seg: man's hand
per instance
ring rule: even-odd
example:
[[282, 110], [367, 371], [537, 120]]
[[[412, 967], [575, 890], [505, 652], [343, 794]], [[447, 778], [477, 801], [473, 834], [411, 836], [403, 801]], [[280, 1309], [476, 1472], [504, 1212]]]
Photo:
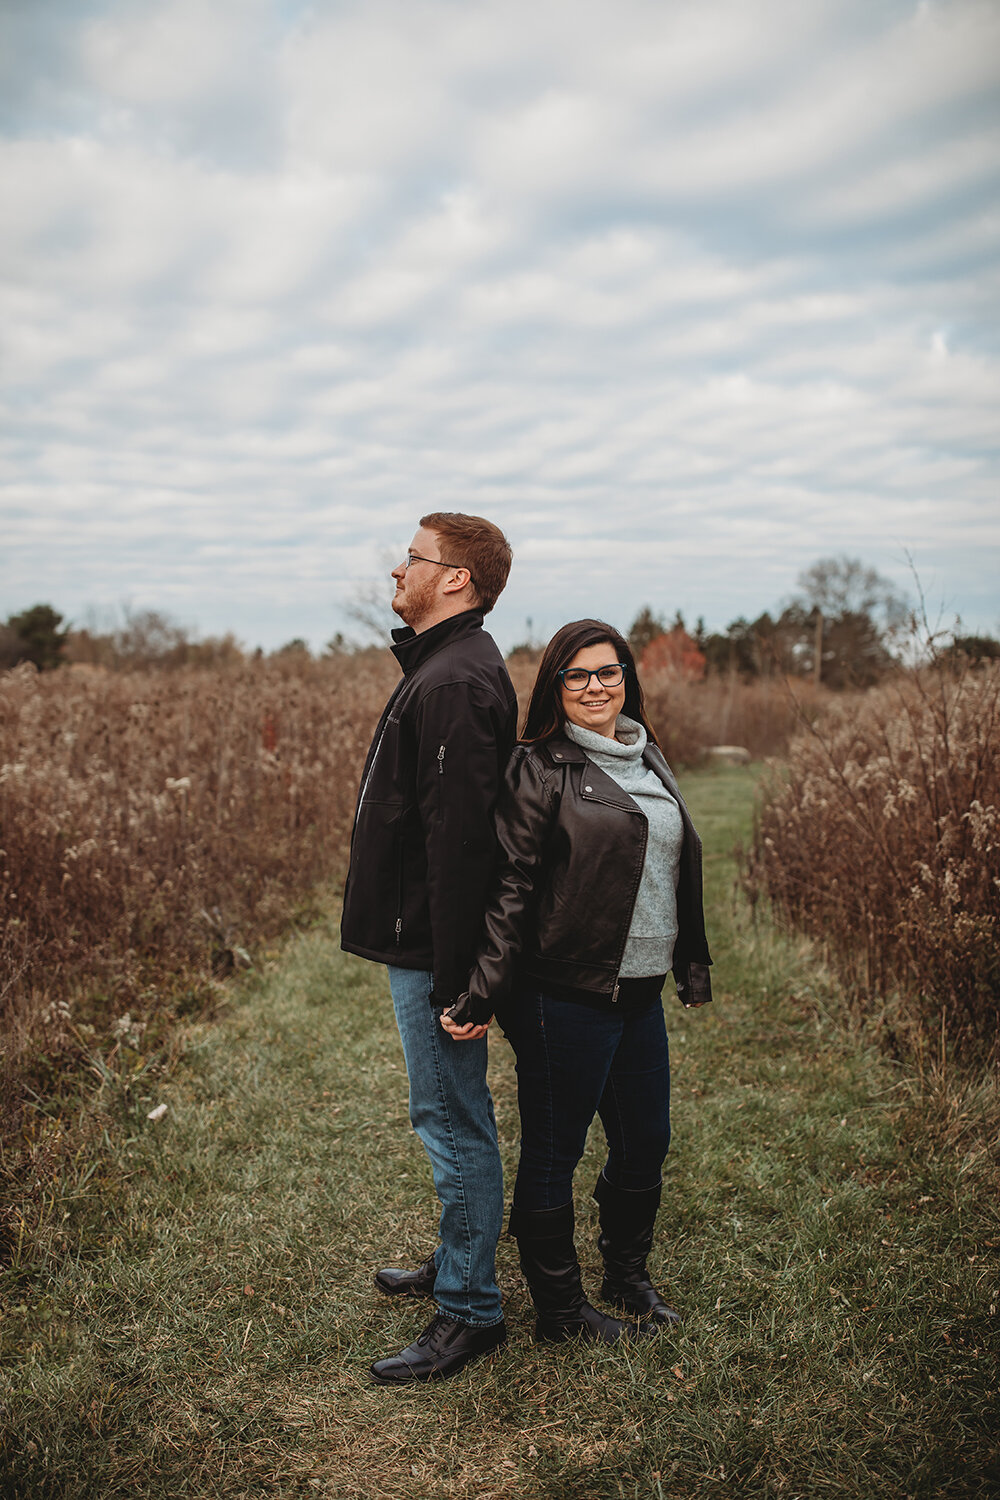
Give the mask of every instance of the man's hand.
[[490, 1022], [478, 1025], [470, 1022], [460, 1027], [445, 1011], [440, 1015], [440, 1024], [453, 1039], [461, 1041], [478, 1039], [486, 1035]]

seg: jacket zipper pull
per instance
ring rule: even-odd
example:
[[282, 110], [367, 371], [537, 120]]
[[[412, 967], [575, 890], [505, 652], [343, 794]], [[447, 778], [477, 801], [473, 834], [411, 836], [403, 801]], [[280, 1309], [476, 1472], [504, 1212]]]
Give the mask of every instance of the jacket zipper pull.
[[616, 1003], [618, 1000], [620, 985], [619, 981], [617, 979], [616, 981], [612, 997], [612, 1003]]
[[401, 941], [402, 918], [398, 917], [395, 924], [395, 935], [397, 946]]
[[437, 755], [439, 774], [443, 776], [443, 768], [446, 748], [443, 743], [440, 747]]

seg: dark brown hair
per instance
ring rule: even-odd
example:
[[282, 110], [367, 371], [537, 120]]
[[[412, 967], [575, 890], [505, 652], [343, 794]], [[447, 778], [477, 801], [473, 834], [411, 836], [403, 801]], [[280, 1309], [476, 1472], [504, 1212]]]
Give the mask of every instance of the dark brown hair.
[[544, 741], [563, 731], [565, 720], [561, 700], [561, 684], [557, 674], [571, 662], [578, 652], [591, 646], [608, 642], [616, 654], [616, 659], [625, 666], [625, 695], [623, 711], [629, 718], [642, 724], [650, 741], [658, 745], [658, 740], [646, 716], [642, 689], [637, 676], [634, 656], [626, 640], [615, 628], [600, 620], [586, 619], [568, 623], [555, 633], [545, 649], [535, 678], [520, 734], [521, 742], [531, 743]]
[[506, 537], [495, 524], [482, 518], [461, 513], [431, 513], [420, 518], [420, 526], [435, 532], [441, 542], [442, 560], [453, 566], [468, 568], [477, 605], [485, 614], [492, 610], [507, 581], [512, 561], [512, 550]]

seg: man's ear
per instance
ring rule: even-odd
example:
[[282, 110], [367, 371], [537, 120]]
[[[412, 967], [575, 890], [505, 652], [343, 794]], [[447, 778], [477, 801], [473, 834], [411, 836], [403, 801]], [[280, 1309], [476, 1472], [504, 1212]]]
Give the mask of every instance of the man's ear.
[[442, 591], [448, 595], [462, 591], [471, 581], [471, 573], [467, 568], [462, 567], [454, 569], [454, 576], [445, 579]]

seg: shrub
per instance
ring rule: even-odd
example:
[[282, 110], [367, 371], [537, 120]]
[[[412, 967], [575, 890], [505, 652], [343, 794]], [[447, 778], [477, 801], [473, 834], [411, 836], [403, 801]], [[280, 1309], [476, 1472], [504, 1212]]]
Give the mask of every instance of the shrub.
[[786, 765], [775, 768], [764, 786], [745, 875], [751, 896], [766, 896], [794, 924], [823, 941], [862, 1014], [881, 1010], [894, 1042], [912, 1047], [944, 1035], [965, 1051], [981, 1052], [995, 1045], [1000, 966], [1000, 667], [987, 665], [956, 678], [948, 672], [923, 671], [850, 703], [833, 702], [812, 730], [795, 740]]
[[80, 667], [41, 676], [28, 664], [0, 677], [0, 1022], [6, 1100], [13, 1109], [15, 1075], [35, 1056], [49, 1069], [62, 1050], [71, 1051], [83, 1022], [105, 1036], [126, 1011], [135, 1023], [196, 978], [231, 966], [237, 946], [275, 931], [313, 886], [343, 869], [361, 766], [372, 729], [398, 671], [390, 657], [362, 653], [355, 657], [238, 664], [233, 670], [120, 673]]
[[812, 718], [830, 695], [798, 680], [793, 689], [784, 680], [764, 679], [747, 682], [735, 674], [710, 676], [703, 681], [684, 680], [671, 671], [661, 672], [642, 673], [647, 713], [671, 764], [695, 764], [712, 745], [733, 744], [746, 748], [754, 759], [782, 754], [804, 717]]

